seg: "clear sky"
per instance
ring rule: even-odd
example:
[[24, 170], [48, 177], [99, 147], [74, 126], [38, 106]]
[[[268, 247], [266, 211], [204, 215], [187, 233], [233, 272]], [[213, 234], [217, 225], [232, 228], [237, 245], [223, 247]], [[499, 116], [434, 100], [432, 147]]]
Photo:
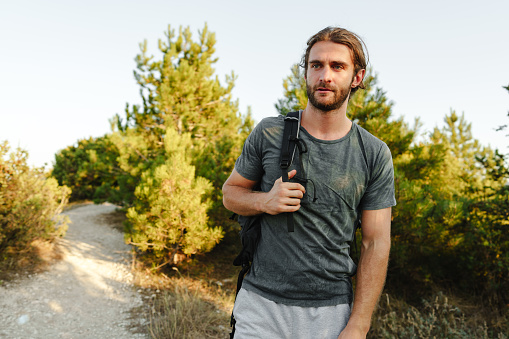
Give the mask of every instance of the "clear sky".
[[84, 1], [54, 0], [0, 0], [0, 141], [8, 140], [12, 148], [19, 146], [29, 151], [31, 164], [41, 166], [45, 163], [51, 164], [57, 151], [75, 143], [78, 139], [101, 136], [110, 131], [109, 119], [116, 113], [123, 113], [126, 103], [140, 104], [139, 89], [133, 77], [134, 59], [139, 50], [139, 43], [146, 39], [153, 54], [158, 58], [157, 41], [163, 38], [168, 25], [176, 29], [188, 25], [195, 34], [207, 23], [210, 30], [216, 33], [216, 72], [221, 80], [233, 70], [237, 76], [234, 98], [239, 100], [241, 112], [251, 106], [255, 121], [277, 113], [273, 105], [282, 95], [282, 80], [290, 74], [290, 67], [299, 61], [308, 38], [322, 28], [332, 25], [343, 26], [359, 34], [367, 43], [372, 68], [378, 74], [379, 84], [394, 103], [394, 118], [402, 116], [411, 126], [418, 116], [424, 125], [420, 132], [429, 132], [436, 126], [443, 126], [443, 119], [452, 109], [464, 114], [467, 121], [471, 123], [474, 136], [483, 144], [509, 153], [509, 138], [494, 128], [509, 121], [509, 93], [501, 87], [509, 85], [509, 28], [508, 24], [509, 0], [472, 1], [468, 0], [388, 1], [365, 0], [361, 1], [233, 1], [91, 0]]

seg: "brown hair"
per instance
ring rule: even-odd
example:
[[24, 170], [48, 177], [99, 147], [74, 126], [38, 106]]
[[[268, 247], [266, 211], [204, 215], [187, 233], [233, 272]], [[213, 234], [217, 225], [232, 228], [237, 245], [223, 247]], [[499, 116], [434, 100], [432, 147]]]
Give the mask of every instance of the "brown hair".
[[[321, 41], [330, 41], [347, 46], [351, 50], [354, 67], [354, 72], [355, 74], [362, 69], [366, 69], [368, 61], [368, 57], [367, 48], [363, 40], [356, 34], [343, 28], [337, 27], [330, 27], [330, 26], [323, 29], [311, 37], [307, 42], [307, 47], [305, 53], [302, 58], [300, 66], [303, 67], [305, 72], [307, 72], [310, 51], [314, 44]], [[351, 90], [352, 94], [360, 88], [364, 89], [366, 88], [362, 80], [359, 85]]]

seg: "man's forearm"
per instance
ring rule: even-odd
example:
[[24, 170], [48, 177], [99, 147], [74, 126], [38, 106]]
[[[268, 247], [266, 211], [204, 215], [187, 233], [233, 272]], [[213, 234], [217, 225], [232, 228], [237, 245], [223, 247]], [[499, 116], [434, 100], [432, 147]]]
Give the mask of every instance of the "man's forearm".
[[223, 189], [223, 203], [226, 208], [231, 211], [240, 215], [246, 216], [250, 216], [259, 214], [264, 212], [260, 207], [261, 206], [260, 201], [263, 197], [264, 192], [253, 191], [253, 190], [237, 186], [225, 186]]
[[385, 283], [390, 247], [390, 240], [373, 240], [362, 245], [356, 280], [356, 285], [354, 297], [354, 303], [348, 326], [356, 329], [365, 336], [370, 328], [372, 314]]

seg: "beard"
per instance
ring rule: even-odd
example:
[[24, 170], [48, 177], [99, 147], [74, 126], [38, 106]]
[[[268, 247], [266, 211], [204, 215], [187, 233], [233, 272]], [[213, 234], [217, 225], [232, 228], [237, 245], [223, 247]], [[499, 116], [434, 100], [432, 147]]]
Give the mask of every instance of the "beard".
[[[348, 98], [351, 90], [351, 83], [343, 88], [338, 88], [321, 82], [312, 87], [306, 83], [306, 87], [308, 99], [313, 106], [317, 109], [323, 112], [327, 112], [335, 110], [340, 108]], [[332, 99], [319, 98], [315, 97], [316, 90], [320, 87], [326, 88], [333, 91], [333, 95]]]

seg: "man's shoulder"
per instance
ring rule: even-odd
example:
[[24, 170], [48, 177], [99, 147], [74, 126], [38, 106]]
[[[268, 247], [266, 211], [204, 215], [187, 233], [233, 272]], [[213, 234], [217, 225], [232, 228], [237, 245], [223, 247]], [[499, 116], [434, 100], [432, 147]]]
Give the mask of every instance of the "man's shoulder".
[[252, 133], [251, 138], [261, 138], [265, 139], [275, 137], [282, 133], [284, 125], [284, 116], [280, 115], [276, 116], [272, 116], [263, 118], [260, 122], [258, 122], [254, 129]]
[[372, 150], [379, 150], [382, 148], [388, 148], [388, 147], [385, 142], [380, 139], [356, 123], [353, 124], [357, 127], [356, 128], [357, 132], [359, 135], [362, 141], [364, 147], [369, 148]]
[[260, 128], [264, 129], [276, 126], [282, 126], [284, 123], [284, 116], [280, 114], [276, 115], [278, 116], [271, 116], [263, 118], [263, 119], [256, 125], [261, 127]]

